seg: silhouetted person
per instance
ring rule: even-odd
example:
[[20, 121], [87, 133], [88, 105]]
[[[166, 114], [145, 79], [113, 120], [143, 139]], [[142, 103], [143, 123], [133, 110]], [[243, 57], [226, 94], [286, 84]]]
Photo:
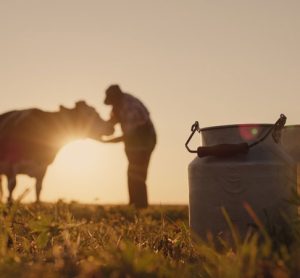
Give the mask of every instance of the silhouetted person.
[[148, 167], [151, 155], [156, 143], [156, 134], [149, 112], [142, 102], [135, 97], [122, 91], [118, 85], [111, 85], [106, 91], [106, 97], [104, 101], [105, 105], [112, 105], [112, 110], [110, 123], [115, 124], [120, 123], [123, 135], [103, 142], [111, 143], [124, 142], [125, 146], [125, 152], [129, 162], [128, 169], [128, 177], [129, 203], [138, 208], [144, 208], [148, 206], [146, 182]]

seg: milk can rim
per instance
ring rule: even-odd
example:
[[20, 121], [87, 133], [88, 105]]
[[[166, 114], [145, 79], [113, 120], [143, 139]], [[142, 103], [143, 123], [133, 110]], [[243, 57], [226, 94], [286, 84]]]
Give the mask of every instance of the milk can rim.
[[254, 123], [252, 124], [239, 124], [223, 125], [213, 126], [202, 128], [199, 130], [204, 131], [217, 129], [228, 128], [245, 127], [270, 127], [274, 125], [275, 124], [270, 124], [262, 123], [264, 124], [258, 123]]

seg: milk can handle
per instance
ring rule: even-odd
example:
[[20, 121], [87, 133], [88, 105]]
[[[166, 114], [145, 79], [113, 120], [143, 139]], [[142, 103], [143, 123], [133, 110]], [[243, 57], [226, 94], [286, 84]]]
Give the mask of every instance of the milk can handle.
[[200, 157], [213, 156], [225, 157], [234, 155], [238, 153], [243, 153], [248, 152], [249, 147], [247, 143], [235, 144], [222, 144], [211, 146], [203, 146], [199, 147], [195, 150], [190, 149], [188, 145], [189, 143], [196, 131], [201, 132], [198, 121], [197, 121], [192, 125], [191, 130], [192, 132], [189, 137], [185, 144], [187, 150], [191, 153], [197, 153], [199, 158]]
[[281, 131], [284, 126], [286, 122], [286, 116], [283, 114], [281, 114], [280, 117], [272, 127], [267, 131], [265, 135], [258, 140], [250, 144], [246, 143], [234, 144], [222, 144], [211, 146], [204, 146], [206, 147], [201, 146], [194, 150], [190, 149], [188, 145], [195, 132], [197, 131], [200, 133], [201, 130], [197, 121], [192, 125], [191, 130], [192, 132], [189, 137], [185, 144], [187, 150], [192, 153], [197, 153], [199, 157], [214, 156], [221, 157], [225, 157], [232, 156], [237, 154], [246, 153], [253, 147], [264, 141], [270, 134], [272, 131], [273, 140], [277, 143], [280, 141]]
[[194, 121], [196, 122], [192, 125], [191, 130], [192, 132], [187, 140], [185, 144], [186, 149], [191, 153], [197, 153], [197, 150], [191, 150], [188, 145], [195, 132], [198, 131], [200, 134], [200, 127], [198, 121]]

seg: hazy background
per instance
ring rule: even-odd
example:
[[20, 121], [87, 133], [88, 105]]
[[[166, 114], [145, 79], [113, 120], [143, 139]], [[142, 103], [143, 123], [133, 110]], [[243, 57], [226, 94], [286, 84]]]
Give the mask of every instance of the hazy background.
[[[300, 79], [300, 2], [288, 0], [215, 1], [209, 0], [182, 1], [128, 0], [113, 1], [89, 0], [0, 0], [0, 113], [13, 109], [36, 107], [51, 111], [58, 110], [59, 103], [71, 108], [77, 100], [83, 99], [95, 107], [104, 118], [108, 118], [110, 109], [103, 104], [104, 91], [112, 83], [119, 83], [124, 90], [142, 99], [151, 112], [158, 134], [158, 144], [151, 162], [148, 183], [149, 198], [151, 203], [188, 203], [187, 165], [194, 157], [184, 149], [184, 143], [189, 134], [191, 124], [197, 119], [204, 126], [238, 123], [268, 122], [273, 123], [281, 113], [285, 113], [289, 124], [300, 123], [299, 99]], [[84, 202], [110, 203], [127, 203], [126, 160], [122, 145], [106, 145], [89, 140], [69, 144], [59, 153], [55, 162], [48, 168], [41, 197], [43, 201], [52, 201], [60, 198], [78, 200]], [[27, 187], [32, 188], [27, 200], [31, 200], [34, 195], [33, 179], [20, 175], [15, 197]]]

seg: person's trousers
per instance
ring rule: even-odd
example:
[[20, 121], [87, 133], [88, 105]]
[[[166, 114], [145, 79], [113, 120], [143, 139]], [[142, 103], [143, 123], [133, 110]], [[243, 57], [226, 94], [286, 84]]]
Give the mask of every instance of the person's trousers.
[[148, 205], [148, 199], [146, 182], [149, 163], [151, 155], [153, 149], [145, 150], [125, 150], [129, 162], [128, 169], [128, 179], [129, 199], [129, 203], [137, 208], [146, 208]]
[[129, 203], [133, 205], [137, 208], [144, 208], [148, 206], [147, 188], [146, 183], [148, 168], [151, 155], [155, 147], [156, 143], [156, 133], [153, 125], [151, 121], [150, 121], [145, 124], [137, 128], [125, 136], [125, 151], [129, 162], [128, 169], [128, 179], [129, 199]]

